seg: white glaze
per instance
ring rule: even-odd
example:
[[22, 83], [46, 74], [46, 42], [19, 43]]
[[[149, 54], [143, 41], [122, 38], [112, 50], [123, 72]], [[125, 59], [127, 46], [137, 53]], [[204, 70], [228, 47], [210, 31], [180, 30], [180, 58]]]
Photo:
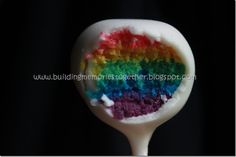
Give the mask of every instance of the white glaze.
[[[80, 62], [82, 57], [85, 52], [90, 51], [97, 47], [98, 41], [103, 39], [99, 39], [99, 35], [101, 32], [108, 33], [121, 28], [128, 27], [133, 33], [138, 34], [145, 34], [151, 38], [165, 43], [173, 47], [181, 58], [186, 68], [186, 75], [194, 76], [195, 70], [194, 60], [191, 49], [187, 42], [180, 32], [170, 25], [162, 22], [150, 20], [127, 20], [120, 19], [116, 20], [107, 20], [98, 22], [92, 25], [85, 30], [81, 35], [77, 41], [72, 55], [72, 72], [75, 74], [83, 73], [80, 68]], [[179, 112], [186, 102], [188, 98], [192, 88], [193, 84], [193, 79], [184, 79], [181, 83], [177, 90], [175, 92], [172, 99], [170, 99], [156, 112], [149, 114], [137, 117], [127, 118], [120, 120], [113, 119], [111, 114], [109, 110], [107, 110], [105, 106], [101, 105], [97, 105], [97, 101], [93, 100], [92, 105], [90, 100], [85, 96], [84, 91], [84, 81], [75, 82], [77, 87], [81, 94], [84, 98], [88, 105], [92, 112], [100, 119], [111, 126], [117, 129], [126, 135], [130, 142], [134, 155], [147, 155], [147, 147], [152, 134], [156, 127], [157, 127], [172, 117], [178, 112]], [[93, 82], [87, 80], [86, 84], [94, 88]], [[106, 97], [105, 101], [109, 103], [105, 103], [111, 106], [112, 102], [107, 101], [110, 99]], [[86, 70], [86, 74], [90, 74], [90, 72]]]

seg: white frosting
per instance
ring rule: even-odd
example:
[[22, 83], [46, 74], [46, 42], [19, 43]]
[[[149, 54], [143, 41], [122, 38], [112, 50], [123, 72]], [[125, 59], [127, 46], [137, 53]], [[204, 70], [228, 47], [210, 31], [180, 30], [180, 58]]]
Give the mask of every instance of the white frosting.
[[94, 106], [94, 107], [99, 105], [98, 101], [96, 100], [98, 99], [91, 99], [90, 102], [91, 105]]
[[161, 95], [161, 100], [165, 103], [166, 103], [168, 99], [167, 99], [166, 95]]
[[112, 107], [110, 106], [114, 105], [114, 102], [110, 99], [104, 94], [103, 94], [101, 98], [101, 100], [105, 103], [103, 104], [107, 107]]
[[[96, 100], [91, 100], [85, 95], [84, 90], [84, 81], [76, 82], [77, 87], [81, 94], [84, 98], [88, 104], [92, 104], [94, 106], [88, 105], [92, 112], [99, 118], [106, 123], [113, 127], [117, 129], [126, 135], [130, 142], [133, 150], [134, 155], [147, 155], [147, 146], [152, 134], [156, 127], [157, 127], [172, 117], [179, 112], [186, 102], [190, 94], [193, 84], [194, 79], [184, 79], [172, 97], [157, 111], [149, 114], [136, 117], [127, 118], [120, 120], [113, 119], [111, 111], [107, 110], [106, 106], [110, 106], [115, 103], [104, 94], [101, 99], [104, 101], [105, 106], [101, 105], [97, 105]], [[162, 22], [150, 20], [130, 20], [118, 19], [116, 20], [107, 20], [98, 22], [94, 24], [89, 27], [82, 33], [77, 42], [74, 49], [72, 56], [72, 72], [76, 74], [83, 73], [80, 68], [80, 62], [84, 53], [93, 49], [97, 47], [97, 44], [99, 40], [99, 35], [101, 32], [108, 33], [121, 28], [128, 27], [133, 33], [138, 34], [145, 34], [154, 40], [157, 40], [167, 44], [174, 48], [182, 60], [185, 65], [186, 69], [186, 75], [194, 76], [195, 72], [195, 67], [193, 55], [190, 47], [187, 42], [183, 36], [180, 32], [170, 25]], [[89, 87], [94, 88], [93, 82], [87, 82], [86, 83]], [[166, 102], [166, 96], [162, 96], [162, 100]], [[89, 71], [86, 72], [88, 75]]]

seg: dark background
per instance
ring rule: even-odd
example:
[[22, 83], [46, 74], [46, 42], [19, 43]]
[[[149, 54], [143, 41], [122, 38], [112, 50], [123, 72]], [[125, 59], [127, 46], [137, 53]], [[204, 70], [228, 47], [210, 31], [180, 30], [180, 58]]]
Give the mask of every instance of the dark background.
[[3, 83], [1, 110], [1, 155], [131, 155], [130, 147], [125, 137], [117, 131], [98, 120], [87, 108], [76, 89], [72, 81], [33, 81], [32, 74], [70, 74], [70, 57], [74, 42], [80, 33], [91, 24], [100, 20], [115, 18], [131, 18], [159, 20], [173, 25], [185, 36], [191, 47], [195, 58], [197, 79], [190, 97], [186, 105], [179, 114], [157, 129], [150, 143], [149, 155], [235, 155], [235, 105], [234, 100], [235, 96], [234, 33], [234, 12], [235, 6], [234, 1], [227, 3], [212, 1], [202, 1], [197, 0], [187, 1], [122, 0], [99, 1], [87, 0], [70, 1], [66, 0], [42, 0], [20, 1], [2, 0], [0, 4], [0, 14], [1, 64]]

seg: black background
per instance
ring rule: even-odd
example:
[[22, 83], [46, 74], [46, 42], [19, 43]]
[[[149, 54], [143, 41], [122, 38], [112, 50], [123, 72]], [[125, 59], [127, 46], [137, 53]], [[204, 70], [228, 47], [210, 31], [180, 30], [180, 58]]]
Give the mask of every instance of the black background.
[[227, 4], [214, 1], [172, 1], [136, 0], [104, 1], [80, 0], [76, 1], [60, 0], [47, 0], [15, 1], [0, 1], [0, 35], [2, 40], [0, 49], [3, 84], [1, 110], [1, 155], [127, 155], [131, 153], [129, 145], [125, 137], [117, 131], [98, 120], [87, 108], [77, 91], [72, 81], [33, 81], [33, 74], [54, 74], [70, 73], [70, 56], [73, 45], [77, 37], [87, 26], [103, 19], [120, 18], [131, 18], [159, 20], [170, 24], [177, 28], [187, 39], [195, 56], [197, 79], [190, 97], [186, 105], [179, 114], [158, 128], [154, 134], [149, 147], [149, 155], [235, 155], [235, 149], [235, 109], [234, 100], [235, 96], [234, 85], [235, 76], [234, 55], [234, 13], [235, 5], [233, 1]]

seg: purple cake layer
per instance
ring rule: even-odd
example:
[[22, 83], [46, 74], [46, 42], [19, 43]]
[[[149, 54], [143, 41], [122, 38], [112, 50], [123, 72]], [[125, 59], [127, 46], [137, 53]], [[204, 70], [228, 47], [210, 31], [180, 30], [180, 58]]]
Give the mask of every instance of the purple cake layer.
[[167, 95], [162, 95], [162, 97], [159, 93], [157, 96], [151, 96], [147, 95], [145, 96], [139, 97], [139, 94], [134, 92], [131, 94], [127, 94], [129, 93], [124, 94], [124, 96], [117, 98], [114, 99], [114, 104], [115, 105], [111, 106], [111, 109], [115, 119], [120, 119], [132, 117], [136, 117], [142, 115], [143, 115], [157, 111], [165, 102], [166, 101], [162, 98], [170, 99], [172, 97]]

